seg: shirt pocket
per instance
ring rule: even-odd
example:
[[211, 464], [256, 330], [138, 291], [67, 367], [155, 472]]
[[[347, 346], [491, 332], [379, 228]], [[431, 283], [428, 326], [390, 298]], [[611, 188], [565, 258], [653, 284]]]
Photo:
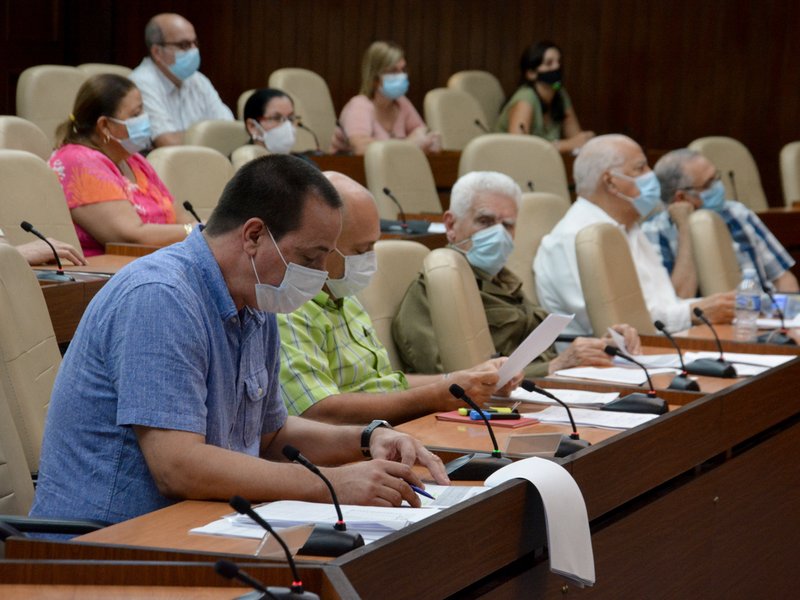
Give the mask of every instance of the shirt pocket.
[[258, 443], [262, 427], [263, 416], [269, 385], [269, 371], [264, 367], [245, 378], [245, 385], [244, 422], [243, 427], [245, 444], [248, 450], [252, 450], [252, 445], [256, 444], [256, 454], [258, 449]]

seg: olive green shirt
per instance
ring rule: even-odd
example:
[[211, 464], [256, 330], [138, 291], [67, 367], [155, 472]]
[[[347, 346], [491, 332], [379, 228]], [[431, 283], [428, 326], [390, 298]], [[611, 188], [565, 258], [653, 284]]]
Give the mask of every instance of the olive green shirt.
[[[520, 280], [507, 269], [503, 269], [493, 279], [484, 273], [473, 268], [496, 351], [501, 355], [508, 356], [522, 343], [529, 333], [547, 317], [548, 313], [543, 309], [534, 305], [522, 295]], [[409, 372], [426, 373], [439, 373], [443, 371], [432, 322], [424, 277], [421, 273], [408, 289], [393, 323], [392, 333], [400, 357]], [[524, 370], [527, 377], [542, 377], [547, 375], [550, 361], [558, 355], [553, 345]]]
[[[502, 133], [509, 132], [509, 114], [513, 106], [518, 102], [525, 102], [533, 108], [533, 114], [530, 129], [530, 133], [550, 141], [556, 141], [562, 138], [562, 124], [554, 121], [549, 117], [545, 120], [540, 99], [531, 86], [522, 84], [516, 91], [503, 108], [495, 125], [494, 131]], [[565, 89], [561, 88], [560, 93], [562, 94], [565, 113], [571, 106], [571, 101]]]

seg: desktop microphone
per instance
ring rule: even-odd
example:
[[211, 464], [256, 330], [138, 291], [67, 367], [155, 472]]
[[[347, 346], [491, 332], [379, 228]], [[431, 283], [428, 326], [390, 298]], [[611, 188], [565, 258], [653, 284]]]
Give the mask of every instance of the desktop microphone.
[[458, 384], [452, 384], [449, 388], [450, 394], [456, 398], [462, 400], [480, 415], [489, 433], [493, 446], [492, 454], [482, 453], [471, 453], [450, 461], [445, 467], [446, 473], [451, 480], [461, 481], [470, 480], [483, 481], [490, 475], [504, 466], [512, 463], [511, 459], [502, 456], [491, 425], [484, 412], [466, 393]]
[[754, 252], [750, 253], [760, 286], [763, 291], [768, 297], [780, 320], [780, 328], [765, 333], [757, 336], [756, 341], [759, 343], [768, 343], [782, 345], [797, 345], [796, 341], [792, 338], [788, 336], [788, 331], [785, 325], [785, 321], [783, 312], [777, 303], [768, 283], [765, 281], [763, 276], [756, 264]]
[[184, 201], [182, 205], [183, 205], [184, 209], [188, 212], [195, 218], [197, 222], [202, 224], [202, 221], [198, 215], [195, 211], [192, 204], [187, 200], [188, 201]]
[[36, 276], [38, 280], [63, 282], [68, 281], [75, 281], [74, 277], [65, 274], [63, 270], [62, 264], [56, 250], [50, 241], [41, 233], [35, 229], [33, 225], [26, 221], [21, 221], [20, 226], [23, 230], [36, 236], [46, 243], [50, 248], [56, 261], [57, 269], [55, 272], [49, 271], [37, 271]]
[[400, 224], [403, 230], [408, 230], [408, 224], [405, 213], [398, 199], [396, 198], [388, 187], [384, 187], [382, 191], [387, 196], [392, 200], [399, 210]]
[[522, 134], [527, 135], [528, 133], [523, 123], [519, 123], [519, 129]]
[[298, 553], [308, 555], [337, 557], [349, 551], [364, 545], [364, 540], [360, 533], [347, 531], [340, 504], [334, 488], [326, 476], [296, 448], [290, 445], [285, 445], [282, 451], [283, 455], [292, 462], [297, 462], [320, 478], [326, 485], [330, 493], [338, 518], [337, 522], [333, 525], [316, 524], [314, 530], [304, 546]]
[[381, 229], [387, 226], [390, 231], [392, 226], [396, 227], [399, 225], [404, 233], [411, 233], [418, 234], [427, 232], [431, 222], [424, 220], [414, 220], [408, 221], [405, 213], [399, 201], [388, 187], [384, 187], [382, 191], [386, 195], [392, 200], [399, 210], [399, 215], [400, 219], [399, 223], [388, 220], [388, 224], [385, 220], [382, 220]]
[[473, 123], [485, 133], [489, 133], [488, 129], [482, 122], [479, 118], [476, 118]]
[[566, 410], [573, 431], [568, 435], [563, 435], [555, 454], [556, 457], [564, 457], [590, 446], [590, 442], [581, 439], [579, 434], [569, 406], [564, 402], [551, 393], [535, 384], [532, 380], [523, 380], [519, 385], [524, 389], [529, 392], [540, 394], [556, 402]]
[[285, 542], [274, 530], [252, 507], [250, 502], [241, 496], [235, 495], [229, 501], [230, 506], [240, 514], [247, 515], [254, 521], [272, 535], [281, 546], [285, 554], [289, 566], [292, 573], [293, 581], [290, 588], [275, 587], [271, 587], [266, 590], [276, 598], [285, 598], [289, 599], [294, 598], [319, 599], [318, 595], [304, 591], [303, 585], [298, 573], [296, 565], [289, 549]]
[[534, 184], [532, 180], [528, 180], [526, 185], [531, 193], [535, 191]]
[[213, 567], [216, 573], [228, 579], [236, 579], [258, 591], [256, 592], [251, 592], [237, 598], [237, 600], [259, 600], [265, 598], [277, 598], [274, 594], [259, 581], [253, 578], [239, 568], [235, 563], [224, 560], [218, 560]]
[[335, 121], [336, 128], [341, 132], [343, 139], [347, 146], [348, 150], [341, 152], [344, 154], [352, 154], [352, 146], [349, 137], [338, 118]]
[[735, 179], [735, 174], [733, 170], [728, 171], [729, 180], [731, 185], [731, 189], [733, 194], [733, 199], [738, 202], [738, 194]]
[[622, 352], [617, 348], [609, 345], [605, 345], [604, 352], [610, 356], [617, 356], [624, 360], [636, 365], [644, 371], [649, 388], [648, 392], [644, 393], [636, 392], [617, 399], [603, 406], [602, 410], [639, 413], [657, 414], [659, 415], [668, 412], [668, 404], [662, 399], [658, 398], [647, 368], [643, 364]]
[[665, 335], [675, 349], [678, 354], [681, 367], [681, 373], [676, 375], [668, 387], [668, 389], [672, 389], [686, 391], [700, 391], [699, 385], [696, 381], [689, 378], [681, 351], [674, 337], [669, 333], [664, 324], [659, 319], [654, 322], [656, 329]]
[[705, 316], [699, 307], [695, 307], [692, 313], [709, 328], [714, 336], [719, 353], [719, 358], [715, 359], [702, 358], [694, 361], [686, 365], [687, 372], [693, 374], [724, 378], [734, 378], [738, 376], [733, 365], [725, 360], [722, 346], [714, 327], [711, 323]]
[[324, 154], [321, 149], [318, 138], [317, 134], [310, 128], [304, 125], [302, 121], [298, 120], [296, 125], [300, 128], [310, 133], [313, 137], [315, 143], [316, 149], [313, 153], [320, 155]]

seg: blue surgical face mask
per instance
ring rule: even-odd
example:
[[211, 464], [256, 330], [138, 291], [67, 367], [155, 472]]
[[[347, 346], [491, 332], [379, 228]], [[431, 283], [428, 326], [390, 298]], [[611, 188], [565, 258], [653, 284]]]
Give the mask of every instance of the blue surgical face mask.
[[618, 193], [633, 203], [643, 220], [653, 213], [661, 205], [661, 190], [659, 181], [655, 173], [651, 170], [635, 178], [618, 172], [612, 174], [630, 181], [634, 181], [640, 194], [635, 198], [631, 198], [619, 192]]
[[703, 208], [715, 211], [719, 211], [723, 208], [725, 201], [725, 191], [724, 186], [721, 180], [717, 180], [709, 189], [704, 190], [698, 194], [702, 202], [702, 206]]
[[200, 53], [198, 48], [192, 48], [188, 50], [175, 52], [175, 62], [169, 66], [170, 72], [181, 80], [185, 80], [195, 73], [199, 69], [200, 63]]
[[405, 73], [390, 73], [381, 76], [381, 93], [389, 99], [395, 100], [405, 95], [409, 88], [409, 84], [408, 75]]
[[505, 265], [513, 249], [513, 239], [508, 231], [502, 224], [499, 223], [475, 233], [471, 236], [472, 246], [465, 254], [468, 261], [472, 266], [494, 277]]
[[117, 139], [121, 146], [130, 154], [134, 154], [142, 151], [148, 148], [151, 142], [151, 132], [150, 123], [148, 115], [144, 114], [124, 120], [121, 120], [111, 117], [109, 119], [126, 127], [128, 134], [128, 139]]

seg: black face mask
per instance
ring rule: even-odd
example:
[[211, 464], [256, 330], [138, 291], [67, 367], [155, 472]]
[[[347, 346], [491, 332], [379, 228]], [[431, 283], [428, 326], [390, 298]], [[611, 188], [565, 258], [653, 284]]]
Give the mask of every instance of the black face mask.
[[556, 87], [556, 84], [560, 84], [562, 79], [562, 73], [561, 69], [558, 69], [550, 71], [542, 72], [537, 72], [537, 77], [536, 81], [552, 86]]

